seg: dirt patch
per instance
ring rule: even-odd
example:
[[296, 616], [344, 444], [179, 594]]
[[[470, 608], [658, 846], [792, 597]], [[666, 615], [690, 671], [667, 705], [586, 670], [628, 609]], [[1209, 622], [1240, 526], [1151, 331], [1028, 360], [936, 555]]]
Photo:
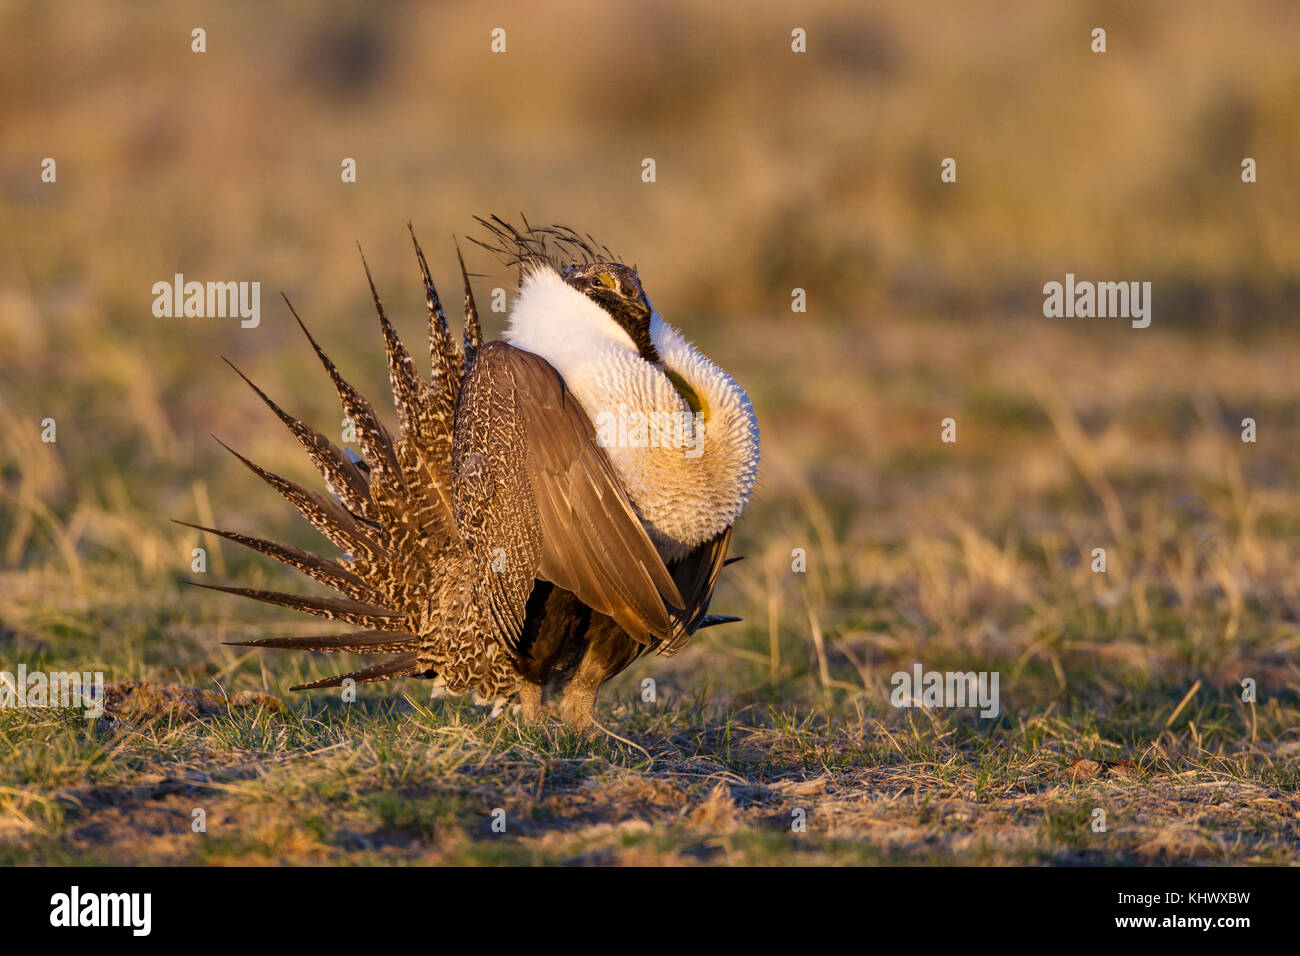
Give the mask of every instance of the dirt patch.
[[256, 709], [265, 708], [281, 714], [287, 707], [280, 699], [267, 694], [250, 691], [242, 691], [230, 696], [186, 685], [161, 684], [132, 680], [107, 684], [104, 689], [104, 718], [115, 721], [120, 720], [141, 722], [160, 717], [184, 720], [228, 712], [233, 709]]

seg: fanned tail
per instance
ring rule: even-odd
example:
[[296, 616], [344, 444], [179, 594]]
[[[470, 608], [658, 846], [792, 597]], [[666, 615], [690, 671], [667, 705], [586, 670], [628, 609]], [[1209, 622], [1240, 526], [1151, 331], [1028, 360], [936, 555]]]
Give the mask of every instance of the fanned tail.
[[315, 492], [260, 467], [221, 442], [235, 457], [284, 497], [342, 553], [335, 559], [256, 536], [184, 522], [178, 523], [231, 541], [271, 557], [344, 596], [340, 597], [294, 594], [253, 588], [197, 585], [364, 628], [353, 633], [229, 642], [238, 646], [345, 653], [397, 655], [355, 672], [298, 685], [293, 690], [338, 687], [347, 679], [360, 683], [434, 673], [428, 640], [437, 629], [434, 592], [448, 578], [462, 546], [451, 504], [451, 451], [455, 409], [467, 369], [481, 346], [481, 333], [467, 270], [457, 248], [465, 289], [464, 349], [449, 329], [423, 253], [412, 229], [411, 236], [427, 299], [431, 378], [424, 382], [386, 314], [363, 256], [362, 262], [384, 339], [399, 432], [396, 438], [383, 425], [370, 402], [346, 381], [286, 298], [286, 302], [334, 385], [345, 414], [354, 426], [362, 456], [356, 457], [284, 410], [230, 362], [232, 368], [287, 427], [302, 446], [333, 497]]

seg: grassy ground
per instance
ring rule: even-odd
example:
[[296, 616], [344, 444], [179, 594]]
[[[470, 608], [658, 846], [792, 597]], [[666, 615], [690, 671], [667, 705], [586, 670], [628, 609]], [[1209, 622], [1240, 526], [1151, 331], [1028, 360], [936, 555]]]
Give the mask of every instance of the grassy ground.
[[[981, 389], [986, 330], [947, 336], [953, 368], [931, 367], [935, 391], [906, 403], [869, 383], [902, 383], [927, 353], [925, 329], [885, 331], [846, 354], [815, 349], [824, 396], [784, 403], [761, 344], [739, 345], [731, 357], [751, 374], [768, 432], [770, 481], [740, 527], [743, 562], [730, 569], [716, 606], [747, 621], [706, 632], [675, 660], [642, 662], [605, 689], [601, 722], [629, 742], [575, 739], [556, 725], [534, 730], [459, 703], [430, 702], [420, 681], [366, 690], [354, 705], [333, 694], [284, 695], [296, 679], [331, 672], [335, 660], [241, 652], [216, 643], [230, 635], [312, 630], [274, 611], [180, 588], [181, 570], [149, 578], [129, 559], [5, 573], [4, 658], [225, 693], [271, 692], [206, 715], [144, 706], [130, 719], [92, 721], [44, 712], [0, 711], [4, 855], [14, 861], [879, 862], [1289, 862], [1299, 846], [1296, 545], [1300, 508], [1290, 464], [1300, 412], [1275, 373], [1298, 356], [1288, 344], [1161, 341], [1124, 357], [1067, 350], [1054, 333], [1032, 326], [997, 335], [1000, 361], [1012, 367], [1036, 353], [1054, 357], [1014, 394]], [[999, 671], [1004, 714], [994, 721], [963, 711], [898, 710], [889, 705], [889, 675], [918, 661], [933, 669]], [[1238, 384], [1200, 380], [1188, 392], [1081, 388], [1083, 378], [1118, 382], [1160, 354], [1170, 366], [1232, 374]], [[296, 587], [292, 576], [227, 550], [224, 578]], [[868, 455], [826, 421], [847, 397], [876, 441]], [[1259, 410], [1269, 441], [1242, 445], [1222, 404]], [[790, 455], [821, 461], [817, 491], [791, 466]], [[946, 411], [958, 420], [958, 443], [941, 445], [936, 424]], [[77, 529], [62, 528], [69, 562], [84, 548]], [[1089, 570], [1092, 546], [1108, 549], [1107, 574]], [[232, 469], [226, 479], [257, 501], [252, 479]], [[1240, 680], [1257, 681], [1258, 704], [1241, 702]], [[795, 547], [809, 552], [807, 572], [790, 570]], [[641, 701], [641, 680], [655, 678], [657, 703]], [[194, 809], [206, 811], [207, 834], [189, 831]], [[506, 811], [506, 832], [491, 830], [494, 809]], [[1106, 812], [1106, 832], [1091, 829], [1097, 807]], [[823, 421], [812, 439], [797, 423]], [[1129, 466], [1140, 443], [1144, 468]], [[292, 529], [282, 511], [270, 523]]]
[[[1228, 21], [1212, 3], [1050, 9], [1027, 1], [1013, 18], [969, 6], [817, 4], [806, 13], [810, 53], [792, 60], [783, 5], [755, 3], [742, 18], [677, 3], [628, 23], [602, 5], [565, 0], [563, 14], [509, 13], [510, 54], [487, 53], [488, 22], [471, 5], [399, 6], [384, 21], [344, 2], [274, 21], [199, 2], [147, 17], [105, 3], [64, 15], [15, 4], [0, 11], [3, 33], [28, 37], [0, 72], [0, 669], [102, 670], [110, 682], [143, 681], [116, 720], [0, 708], [0, 860], [7, 862], [1288, 863], [1300, 852], [1300, 337], [1296, 334], [1297, 162], [1293, 5], [1260, 1]], [[350, 662], [229, 648], [221, 640], [323, 630], [287, 613], [184, 587], [194, 546], [208, 548], [207, 582], [300, 589], [292, 572], [168, 522], [176, 517], [326, 548], [278, 498], [209, 440], [212, 432], [276, 472], [315, 482], [292, 439], [218, 359], [227, 354], [290, 410], [334, 435], [342, 414], [274, 292], [285, 289], [347, 375], [384, 409], [385, 366], [353, 244], [362, 240], [387, 306], [412, 344], [423, 308], [402, 223], [413, 218], [442, 287], [455, 289], [451, 241], [473, 214], [518, 209], [589, 229], [639, 264], [656, 305], [751, 391], [763, 432], [763, 469], [713, 608], [745, 622], [708, 630], [672, 661], [643, 660], [603, 690], [595, 742], [429, 697], [421, 681], [365, 688], [356, 703], [283, 690]], [[1154, 281], [1154, 323], [1043, 319], [1041, 286], [1070, 270], [1082, 277]], [[153, 318], [151, 285], [180, 271], [189, 278], [263, 281], [263, 324]], [[890, 675], [912, 667], [999, 673], [1002, 714], [893, 708]], [[1098, 17], [1110, 28], [1111, 53], [1093, 58], [1085, 42]], [[959, 183], [940, 187], [939, 159], [958, 156]], [[190, 28], [209, 26], [209, 53], [189, 53]], [[1242, 155], [1260, 159], [1260, 183], [1239, 182]], [[39, 182], [40, 157], [59, 159], [58, 185]], [[339, 182], [339, 157], [358, 158], [358, 183]], [[659, 158], [659, 182], [639, 181], [645, 155]], [[808, 289], [808, 313], [788, 311], [794, 286]], [[1258, 442], [1239, 439], [1245, 417], [1257, 421]], [[958, 440], [940, 442], [940, 421], [952, 417]], [[45, 418], [57, 420], [57, 443], [40, 441]], [[480, 299], [509, 276], [480, 278]]]

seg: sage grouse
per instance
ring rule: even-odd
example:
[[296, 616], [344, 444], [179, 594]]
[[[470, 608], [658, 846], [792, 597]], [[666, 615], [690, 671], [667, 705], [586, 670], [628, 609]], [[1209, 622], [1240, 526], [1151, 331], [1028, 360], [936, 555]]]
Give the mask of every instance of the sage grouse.
[[361, 455], [349, 454], [281, 408], [236, 370], [297, 438], [328, 485], [332, 498], [304, 488], [229, 451], [288, 500], [342, 553], [333, 559], [250, 535], [192, 525], [275, 558], [344, 595], [328, 598], [237, 587], [215, 588], [362, 628], [353, 633], [234, 642], [245, 646], [394, 655], [365, 669], [296, 686], [294, 690], [417, 676], [500, 707], [516, 697], [529, 721], [541, 714], [544, 689], [565, 687], [562, 716], [577, 728], [592, 726], [597, 688], [648, 650], [673, 655], [702, 627], [735, 619], [706, 614], [726, 556], [733, 523], [748, 502], [758, 466], [758, 431], [750, 400], [734, 380], [694, 348], [653, 309], [636, 272], [589, 238], [562, 227], [516, 229], [494, 215], [482, 245], [519, 270], [520, 286], [503, 341], [483, 342], [464, 258], [457, 252], [465, 285], [464, 349], [449, 331], [424, 255], [411, 232], [428, 304], [431, 380], [422, 379], [385, 313], [365, 266], [385, 344], [399, 431], [391, 435], [367, 400], [349, 385], [289, 305], [328, 374], [354, 427]]

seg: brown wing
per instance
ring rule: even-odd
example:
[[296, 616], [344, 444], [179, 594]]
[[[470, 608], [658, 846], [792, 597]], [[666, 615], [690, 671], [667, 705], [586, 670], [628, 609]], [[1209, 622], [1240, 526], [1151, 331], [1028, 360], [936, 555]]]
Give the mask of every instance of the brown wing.
[[669, 641], [680, 631], [679, 615], [686, 602], [644, 530], [606, 453], [597, 443], [593, 424], [546, 360], [498, 341], [483, 346], [467, 379], [457, 413], [454, 458], [459, 464], [453, 490], [457, 519], [476, 564], [485, 570], [478, 579], [498, 635], [510, 650], [517, 650], [527, 598], [537, 577], [573, 592], [583, 603], [613, 618], [638, 642]]

